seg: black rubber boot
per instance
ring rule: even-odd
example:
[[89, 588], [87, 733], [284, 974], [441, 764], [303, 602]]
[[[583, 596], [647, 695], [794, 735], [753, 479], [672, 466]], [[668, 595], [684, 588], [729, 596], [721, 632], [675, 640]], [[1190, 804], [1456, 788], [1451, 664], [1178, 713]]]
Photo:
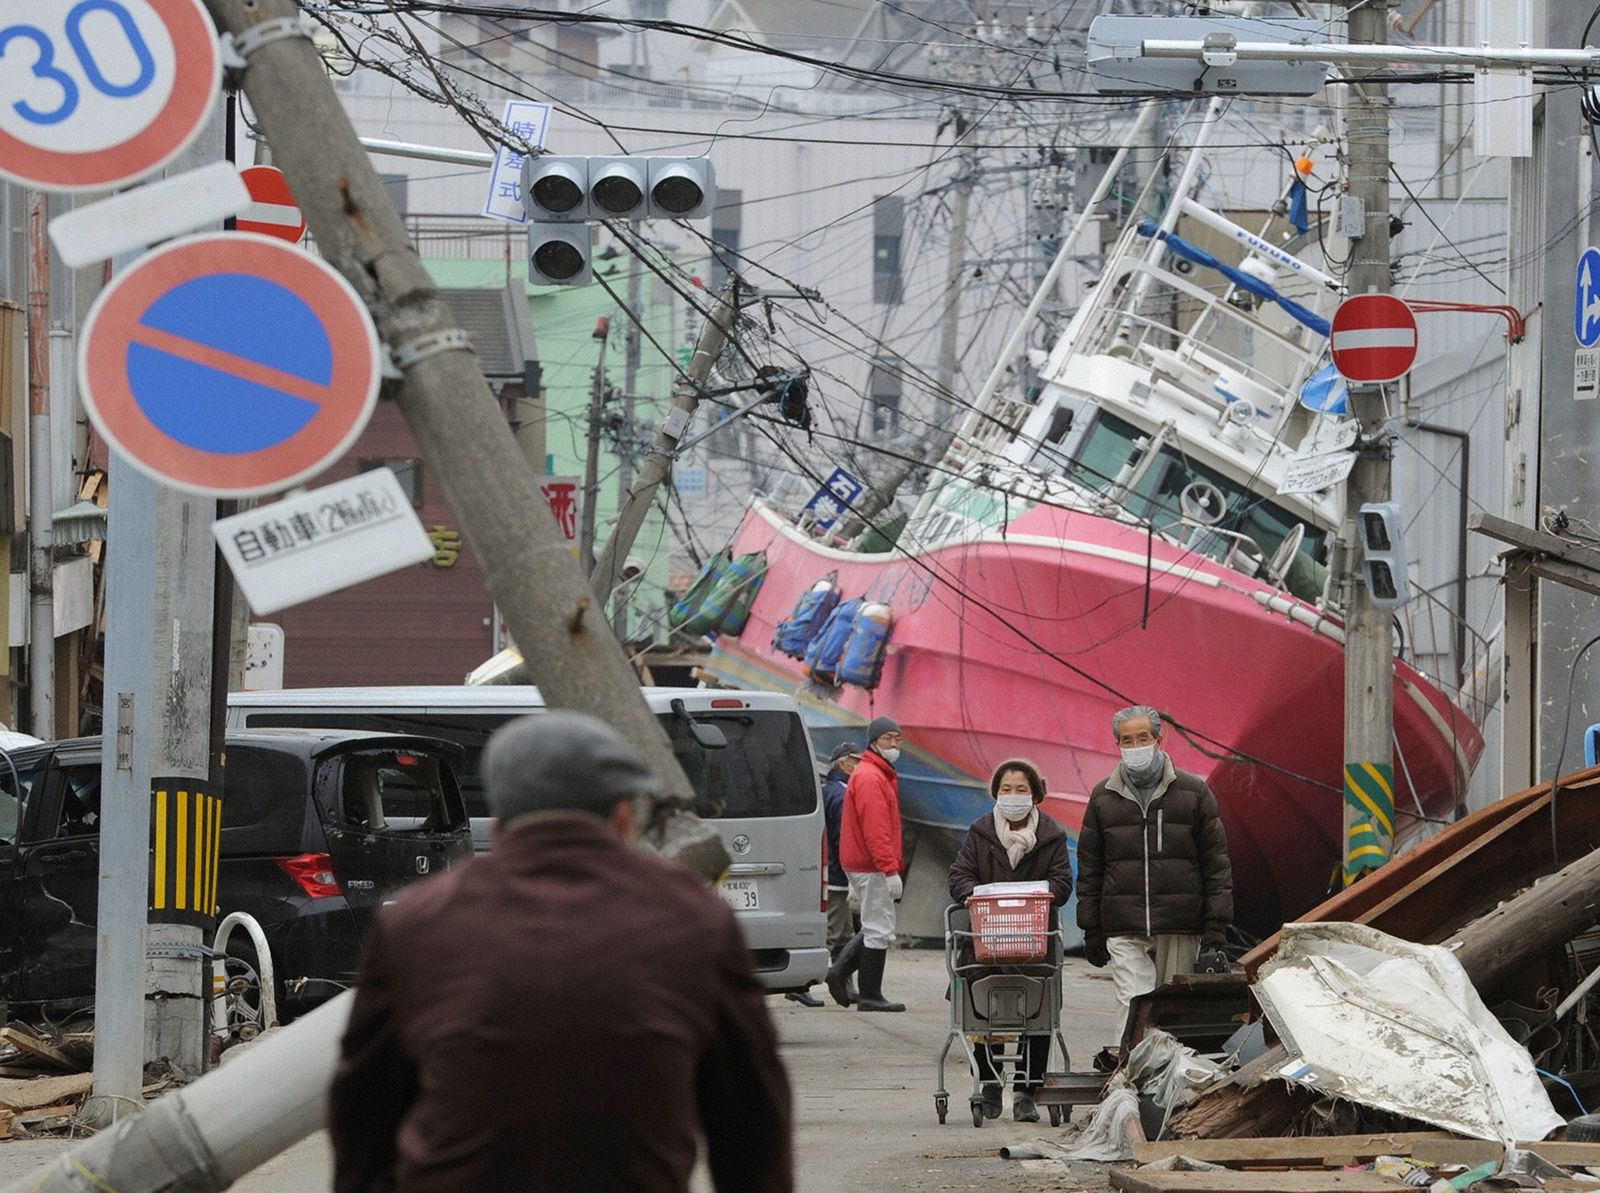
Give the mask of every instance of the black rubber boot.
[[852, 980], [860, 964], [863, 947], [862, 933], [858, 933], [839, 949], [826, 975], [826, 986], [837, 1005], [848, 1007], [856, 1003], [857, 994]]
[[785, 994], [785, 998], [808, 1008], [820, 1008], [826, 1005], [823, 1001], [807, 991], [790, 991]]
[[904, 1004], [888, 1001], [882, 995], [882, 983], [888, 950], [862, 947], [859, 964], [860, 992], [856, 1004], [856, 1010], [864, 1012], [902, 1012], [906, 1009]]
[[1013, 1120], [1019, 1122], [1040, 1122], [1040, 1116], [1030, 1090], [1019, 1090], [1015, 1093], [1013, 1105]]

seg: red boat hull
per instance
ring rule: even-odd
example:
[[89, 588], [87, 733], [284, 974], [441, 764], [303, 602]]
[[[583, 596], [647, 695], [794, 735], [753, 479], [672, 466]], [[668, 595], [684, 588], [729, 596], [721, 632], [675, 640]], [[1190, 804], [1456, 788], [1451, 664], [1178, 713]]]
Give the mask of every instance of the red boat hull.
[[[1131, 702], [1154, 705], [1173, 719], [1164, 741], [1177, 766], [1204, 777], [1218, 796], [1232, 854], [1240, 923], [1267, 931], [1322, 899], [1342, 860], [1343, 649], [1334, 626], [1313, 628], [1263, 605], [1269, 596], [1285, 607], [1278, 590], [1110, 519], [1039, 505], [1012, 522], [1005, 533], [920, 553], [860, 554], [827, 549], [758, 503], [734, 538], [734, 553], [765, 551], [769, 569], [742, 636], [719, 639], [710, 670], [734, 685], [796, 691], [821, 749], [853, 735], [874, 715], [887, 712], [901, 723], [909, 747], [902, 761], [902, 808], [908, 822], [960, 832], [989, 806], [986, 781], [995, 763], [1018, 754], [1035, 760], [1050, 780], [1048, 810], [1076, 836], [1089, 791], [1117, 764], [1110, 715]], [[1397, 829], [1402, 836], [1455, 809], [1483, 745], [1477, 726], [1430, 681], [1398, 662], [1395, 689]], [[878, 689], [826, 688], [807, 682], [800, 663], [771, 649], [772, 632], [803, 592], [833, 571], [846, 597], [862, 595], [888, 605], [896, 616], [891, 643]]]

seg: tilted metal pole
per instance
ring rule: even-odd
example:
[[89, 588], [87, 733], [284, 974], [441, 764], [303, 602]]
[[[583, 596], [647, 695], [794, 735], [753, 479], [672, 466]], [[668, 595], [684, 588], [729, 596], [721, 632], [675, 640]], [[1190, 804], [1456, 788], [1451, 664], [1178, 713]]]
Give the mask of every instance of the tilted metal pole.
[[27, 235], [28, 261], [28, 303], [27, 348], [29, 405], [28, 429], [29, 465], [28, 531], [29, 539], [29, 635], [28, 664], [30, 708], [29, 727], [34, 735], [47, 740], [55, 739], [54, 694], [55, 675], [52, 522], [54, 510], [51, 475], [52, 440], [50, 430], [49, 282], [46, 197], [40, 192], [29, 192]]

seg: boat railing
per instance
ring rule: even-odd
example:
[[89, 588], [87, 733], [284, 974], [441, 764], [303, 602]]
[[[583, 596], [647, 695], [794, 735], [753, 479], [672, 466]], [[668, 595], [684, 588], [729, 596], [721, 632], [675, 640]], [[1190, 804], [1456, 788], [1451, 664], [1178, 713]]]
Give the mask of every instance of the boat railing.
[[[1315, 334], [1309, 330], [1284, 332], [1214, 292], [1164, 268], [1134, 258], [1121, 261], [1116, 276], [1101, 283], [1131, 292], [1130, 280], [1137, 275], [1149, 276], [1167, 288], [1202, 305], [1187, 330], [1176, 328], [1161, 314], [1149, 313], [1126, 304], [1109, 304], [1098, 310], [1084, 331], [1082, 352], [1132, 357], [1153, 363], [1176, 356], [1200, 375], [1189, 381], [1189, 386], [1203, 393], [1202, 379], [1214, 384], [1221, 371], [1229, 371], [1279, 397], [1285, 407], [1304, 381], [1322, 364], [1323, 343], [1307, 344], [1304, 339]], [[1245, 338], [1257, 348], [1256, 357], [1265, 357], [1269, 349], [1282, 357], [1280, 362], [1241, 359], [1221, 347], [1223, 329], [1250, 333]], [[1147, 290], [1144, 303], [1152, 301]]]
[[[1435, 592], [1413, 585], [1411, 598], [1397, 614], [1405, 640], [1411, 665], [1436, 683], [1442, 690], [1455, 692], [1459, 702], [1477, 724], [1482, 724], [1499, 700], [1499, 685], [1489, 676], [1493, 669], [1485, 664], [1499, 654], [1497, 642], [1480, 634]], [[1437, 674], [1445, 668], [1421, 666], [1422, 654], [1447, 657], [1453, 674]], [[1437, 649], [1441, 642], [1447, 644], [1444, 651]], [[1418, 650], [1424, 644], [1431, 649]]]

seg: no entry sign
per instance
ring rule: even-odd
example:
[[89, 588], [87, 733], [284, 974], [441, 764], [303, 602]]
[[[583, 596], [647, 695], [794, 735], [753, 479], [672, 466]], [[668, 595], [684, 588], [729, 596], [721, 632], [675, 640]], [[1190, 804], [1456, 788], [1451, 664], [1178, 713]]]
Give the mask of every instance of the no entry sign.
[[237, 230], [271, 236], [296, 244], [303, 236], [307, 226], [282, 171], [273, 166], [254, 166], [239, 172], [251, 198], [251, 205], [239, 214], [236, 221]]
[[219, 90], [220, 62], [215, 31], [199, 0], [31, 0], [5, 4], [0, 20], [0, 175], [45, 190], [77, 191], [105, 189], [142, 178], [166, 164], [190, 142], [202, 126]]
[[1340, 374], [1350, 381], [1368, 383], [1393, 381], [1409, 371], [1416, 359], [1418, 339], [1415, 317], [1406, 302], [1389, 295], [1371, 294], [1349, 298], [1339, 306], [1332, 321], [1330, 339], [1333, 363]]
[[113, 280], [91, 309], [82, 331], [79, 373], [86, 408], [100, 433], [134, 464], [172, 486], [203, 494], [238, 497], [281, 491], [320, 471], [344, 452], [367, 423], [376, 400], [379, 377], [378, 341], [365, 308], [352, 288], [331, 267], [283, 242], [249, 233], [228, 232], [189, 237], [162, 247]]

